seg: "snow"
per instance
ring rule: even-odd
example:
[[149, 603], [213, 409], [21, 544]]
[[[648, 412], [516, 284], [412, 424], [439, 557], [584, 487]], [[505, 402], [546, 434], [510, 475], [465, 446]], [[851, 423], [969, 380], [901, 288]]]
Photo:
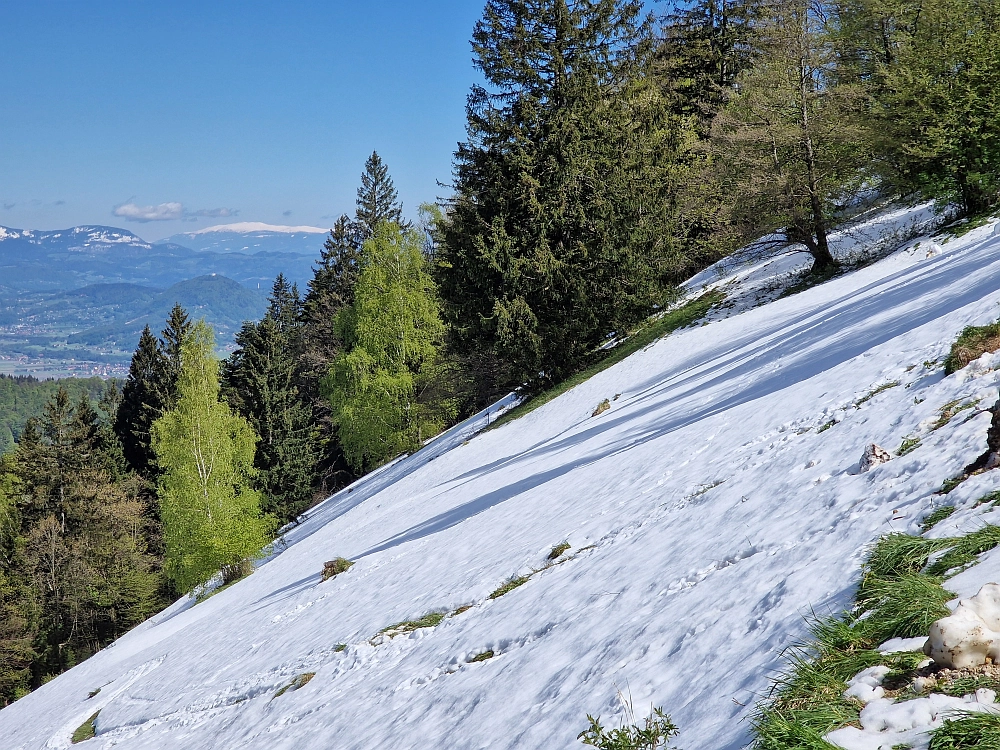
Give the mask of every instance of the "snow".
[[295, 233], [326, 234], [330, 229], [308, 226], [293, 226], [273, 225], [260, 222], [238, 222], [224, 225], [217, 225], [193, 231], [185, 234], [196, 235], [218, 232], [248, 233], [253, 232]]
[[[782, 649], [807, 636], [806, 616], [839, 611], [851, 602], [860, 563], [873, 541], [890, 530], [919, 533], [921, 520], [940, 499], [932, 493], [982, 452], [1000, 377], [996, 356], [945, 379], [939, 361], [963, 326], [996, 320], [1000, 295], [1000, 240], [990, 224], [951, 241], [920, 237], [883, 260], [790, 297], [739, 310], [666, 337], [515, 422], [473, 436], [484, 414], [314, 508], [250, 577], [200, 603], [184, 598], [97, 655], [0, 712], [0, 729], [10, 750], [65, 747], [72, 730], [100, 708], [93, 748], [576, 748], [589, 712], [614, 727], [624, 715], [620, 692], [641, 716], [660, 705], [682, 730], [675, 743], [686, 750], [738, 750], [751, 741], [748, 718], [782, 664]], [[960, 510], [934, 528], [934, 535], [975, 528], [997, 514], [975, 500], [1000, 486], [1000, 472], [989, 472], [964, 482], [948, 496]], [[983, 562], [953, 579], [956, 594], [969, 596], [1000, 575], [1000, 555], [986, 555]], [[858, 460], [870, 442], [894, 451], [908, 435], [921, 438], [917, 449], [861, 475]], [[395, 623], [468, 606], [436, 626], [390, 637], [377, 634]], [[918, 724], [916, 719], [896, 716], [883, 697], [865, 707], [875, 726]], [[979, 402], [934, 430], [940, 407], [956, 399]], [[356, 562], [348, 572], [321, 583], [322, 564], [340, 555]], [[531, 575], [527, 583], [493, 600], [489, 594], [515, 575]], [[928, 697], [906, 709], [937, 717], [942, 709]], [[309, 684], [274, 697], [293, 677], [315, 671]], [[566, 540], [572, 548], [548, 566], [551, 547]], [[591, 418], [597, 404], [618, 394], [609, 411]], [[873, 749], [877, 735], [854, 728], [865, 743]], [[881, 384], [900, 383], [866, 399]], [[469, 661], [489, 649], [493, 659]]]

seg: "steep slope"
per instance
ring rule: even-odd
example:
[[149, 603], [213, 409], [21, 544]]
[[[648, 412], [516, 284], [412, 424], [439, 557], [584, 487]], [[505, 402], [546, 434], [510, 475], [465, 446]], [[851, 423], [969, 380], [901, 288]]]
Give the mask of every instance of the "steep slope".
[[[981, 453], [1000, 374], [1000, 357], [987, 357], [947, 379], [938, 363], [961, 327], [995, 319], [1000, 295], [1000, 240], [989, 225], [945, 244], [923, 241], [878, 263], [782, 300], [669, 336], [519, 420], [466, 440], [483, 415], [316, 507], [252, 576], [197, 605], [185, 598], [86, 662], [0, 712], [0, 732], [11, 749], [69, 747], [72, 732], [97, 710], [96, 736], [81, 748], [574, 748], [588, 712], [614, 725], [623, 716], [618, 691], [631, 700], [638, 717], [661, 705], [682, 729], [676, 744], [686, 750], [737, 750], [750, 740], [746, 718], [781, 664], [780, 650], [805, 633], [804, 615], [841, 609], [849, 600], [865, 548], [883, 532], [917, 528], [941, 483]], [[868, 473], [858, 473], [858, 459], [871, 441], [893, 450], [907, 436], [921, 437], [921, 447]], [[432, 612], [449, 613], [439, 624], [390, 637], [379, 630]], [[954, 491], [957, 500], [1000, 486], [1000, 473], [989, 471]], [[356, 561], [350, 571], [321, 583], [322, 563], [340, 554]], [[941, 406], [956, 400], [977, 403], [950, 420], [940, 420]], [[513, 576], [535, 572], [526, 583], [495, 599], [489, 595]], [[566, 540], [571, 546], [557, 564], [542, 570], [551, 547]], [[298, 676], [310, 673], [311, 682], [276, 695]], [[611, 409], [593, 418], [594, 407], [607, 397]]]

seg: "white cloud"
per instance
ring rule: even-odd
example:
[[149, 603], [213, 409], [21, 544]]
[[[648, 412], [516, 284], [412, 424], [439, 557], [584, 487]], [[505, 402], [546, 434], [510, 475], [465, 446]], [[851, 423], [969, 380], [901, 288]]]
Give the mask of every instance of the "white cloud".
[[142, 223], [156, 221], [195, 220], [199, 217], [221, 218], [238, 216], [239, 210], [227, 208], [203, 209], [189, 211], [180, 202], [167, 202], [152, 206], [140, 206], [131, 201], [114, 207], [112, 215], [130, 221]]
[[131, 221], [143, 223], [154, 221], [166, 221], [183, 219], [185, 215], [185, 210], [182, 204], [177, 202], [162, 203], [155, 206], [140, 206], [130, 202], [118, 206], [113, 209], [113, 215]]

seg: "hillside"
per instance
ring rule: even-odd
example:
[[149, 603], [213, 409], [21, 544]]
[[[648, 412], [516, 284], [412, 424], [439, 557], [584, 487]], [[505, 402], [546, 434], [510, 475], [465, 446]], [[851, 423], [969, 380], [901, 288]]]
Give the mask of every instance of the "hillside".
[[[854, 595], [860, 561], [873, 541], [889, 531], [918, 532], [943, 483], [982, 453], [1000, 378], [1000, 355], [988, 355], [946, 378], [940, 363], [961, 328], [996, 320], [1000, 295], [1000, 239], [993, 222], [959, 237], [920, 237], [886, 259], [782, 299], [773, 281], [794, 266], [794, 257], [702, 277], [695, 286], [718, 285], [739, 302], [636, 353], [520, 419], [476, 435], [503, 405], [447, 432], [416, 454], [380, 470], [314, 508], [250, 577], [199, 603], [185, 597], [99, 654], [0, 712], [0, 731], [13, 750], [69, 747], [73, 731], [97, 712], [96, 735], [85, 748], [576, 748], [589, 712], [617, 726], [624, 696], [639, 717], [660, 705], [682, 730], [675, 744], [685, 750], [738, 750], [751, 740], [747, 719], [782, 662], [781, 649], [805, 637], [807, 615], [841, 611]], [[961, 509], [947, 523], [967, 530], [997, 517], [991, 506], [973, 507], [977, 496], [1000, 488], [1000, 471], [974, 476], [949, 495]], [[894, 452], [906, 438], [921, 440], [917, 449], [863, 474], [858, 469], [863, 451], [872, 441]], [[963, 595], [1000, 576], [1000, 556], [994, 554], [950, 583]], [[347, 572], [321, 582], [322, 564], [340, 555], [356, 562]], [[383, 630], [433, 613], [444, 615], [387, 633]], [[550, 550], [565, 541], [570, 547], [549, 566]], [[957, 414], [946, 410], [948, 404], [973, 404]], [[592, 417], [605, 398], [611, 408]]]
[[95, 405], [98, 401], [105, 386], [105, 381], [99, 378], [50, 380], [37, 380], [33, 378], [13, 378], [0, 375], [0, 454], [12, 449], [25, 423], [30, 417], [41, 416], [46, 405], [61, 386], [66, 388], [73, 402], [77, 402], [82, 395], [86, 394]]

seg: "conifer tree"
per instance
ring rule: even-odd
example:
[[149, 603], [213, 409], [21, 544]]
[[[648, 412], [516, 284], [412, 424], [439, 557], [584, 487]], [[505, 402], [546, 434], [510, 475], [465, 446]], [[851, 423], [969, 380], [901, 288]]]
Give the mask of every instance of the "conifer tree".
[[773, 232], [781, 232], [787, 244], [803, 244], [813, 258], [813, 270], [819, 272], [836, 265], [827, 240], [839, 202], [848, 200], [864, 181], [871, 158], [870, 140], [864, 124], [865, 96], [858, 86], [839, 82], [836, 73], [837, 58], [824, 8], [810, 0], [772, 0], [761, 7], [761, 17], [755, 37], [759, 51], [752, 66], [738, 78], [738, 90], [712, 125], [716, 160], [732, 198], [732, 218], [747, 242]]
[[371, 237], [382, 222], [394, 222], [405, 228], [409, 228], [402, 218], [402, 206], [398, 200], [398, 195], [386, 166], [379, 155], [374, 151], [367, 160], [361, 178], [361, 184], [357, 192], [356, 220], [360, 228], [364, 239]]
[[166, 549], [165, 572], [179, 590], [190, 591], [212, 578], [220, 569], [225, 580], [232, 580], [248, 570], [249, 559], [269, 543], [275, 520], [261, 512], [262, 500], [259, 492], [252, 488], [254, 452], [258, 438], [244, 418], [235, 415], [219, 398], [219, 363], [214, 354], [215, 342], [212, 330], [202, 319], [185, 334], [180, 353], [181, 367], [176, 405], [153, 424], [153, 447], [161, 472], [158, 488]]
[[264, 495], [264, 510], [284, 522], [292, 521], [309, 506], [316, 487], [321, 460], [318, 430], [312, 425], [312, 406], [300, 391], [300, 302], [297, 289], [279, 275], [273, 286], [268, 312], [260, 322], [245, 322], [235, 338], [238, 349], [223, 364], [223, 392], [228, 403], [247, 420], [261, 439], [256, 448], [254, 464], [258, 472], [255, 483]]
[[420, 397], [428, 379], [433, 378], [435, 360], [444, 330], [432, 281], [426, 270], [420, 232], [401, 229], [397, 223], [382, 222], [364, 246], [362, 268], [356, 287], [354, 304], [340, 313], [337, 323], [346, 349], [334, 362], [322, 387], [331, 401], [334, 421], [347, 459], [356, 470], [369, 469], [403, 451], [417, 449], [423, 439], [433, 436], [444, 426], [451, 404], [423, 402]]
[[476, 63], [490, 88], [474, 86], [467, 102], [468, 138], [455, 155], [455, 195], [451, 198], [436, 259], [439, 283], [456, 353], [481, 362], [478, 369], [498, 387], [557, 380], [572, 371], [611, 333], [625, 330], [665, 300], [672, 277], [683, 276], [690, 263], [677, 239], [677, 188], [692, 139], [692, 124], [670, 114], [650, 75], [651, 31], [641, 19], [640, 1], [490, 0], [472, 36]]

